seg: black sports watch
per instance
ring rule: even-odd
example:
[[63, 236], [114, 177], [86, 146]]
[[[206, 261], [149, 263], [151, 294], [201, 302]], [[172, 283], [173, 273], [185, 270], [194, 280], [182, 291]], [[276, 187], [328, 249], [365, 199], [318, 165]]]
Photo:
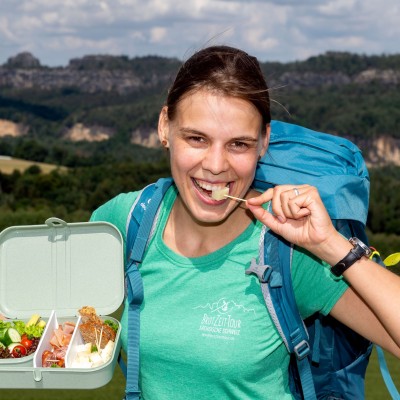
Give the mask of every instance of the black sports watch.
[[346, 256], [335, 265], [331, 267], [331, 271], [335, 276], [339, 277], [351, 266], [358, 260], [364, 256], [369, 257], [371, 253], [371, 249], [356, 237], [354, 237], [349, 239], [349, 242], [354, 246]]

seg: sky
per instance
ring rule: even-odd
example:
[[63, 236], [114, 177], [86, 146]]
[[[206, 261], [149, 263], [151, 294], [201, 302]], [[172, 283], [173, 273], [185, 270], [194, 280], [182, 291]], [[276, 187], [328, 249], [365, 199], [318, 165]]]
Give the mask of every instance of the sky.
[[257, 57], [261, 61], [278, 61], [282, 62], [299, 61], [330, 51], [345, 51], [358, 54], [375, 55], [400, 53], [400, 0], [394, 0], [220, 0], [0, 0], [0, 64], [7, 62], [8, 58], [25, 51], [31, 52], [45, 66], [67, 66], [71, 59], [95, 54], [124, 55], [129, 57], [155, 55], [186, 59], [197, 50], [211, 44], [224, 44], [240, 48]]

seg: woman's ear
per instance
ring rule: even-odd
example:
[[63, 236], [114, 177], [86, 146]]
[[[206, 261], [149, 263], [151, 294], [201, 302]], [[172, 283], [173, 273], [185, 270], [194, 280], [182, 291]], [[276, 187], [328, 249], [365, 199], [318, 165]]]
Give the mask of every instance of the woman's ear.
[[262, 148], [260, 154], [260, 158], [262, 158], [265, 154], [267, 150], [269, 145], [270, 135], [271, 129], [270, 124], [266, 124], [265, 131], [265, 135], [263, 135], [262, 140]]
[[158, 129], [158, 133], [159, 139], [161, 143], [164, 148], [168, 148], [169, 146], [169, 125], [168, 112], [167, 114], [168, 108], [164, 106], [161, 111], [159, 116]]

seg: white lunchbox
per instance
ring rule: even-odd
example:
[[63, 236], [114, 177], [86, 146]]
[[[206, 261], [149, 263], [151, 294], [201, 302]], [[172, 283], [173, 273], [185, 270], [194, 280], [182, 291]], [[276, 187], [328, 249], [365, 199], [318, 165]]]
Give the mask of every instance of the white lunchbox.
[[[123, 239], [117, 228], [110, 223], [100, 222], [67, 223], [57, 218], [50, 218], [42, 225], [15, 226], [7, 228], [0, 233], [0, 313], [8, 318], [27, 321], [33, 314], [38, 313], [46, 322], [56, 314], [59, 324], [66, 320], [78, 323], [78, 310], [84, 306], [93, 306], [102, 320], [109, 319], [118, 324], [118, 330], [111, 360], [101, 366], [90, 368], [47, 368], [35, 366], [34, 357], [38, 358], [39, 346], [36, 353], [27, 357], [6, 359], [0, 359], [0, 388], [40, 389], [90, 389], [103, 386], [111, 380], [120, 350], [120, 325], [118, 321], [108, 316], [117, 310], [122, 303], [124, 295], [124, 266]], [[43, 343], [38, 344], [43, 348]], [[73, 354], [73, 350], [68, 351]]]

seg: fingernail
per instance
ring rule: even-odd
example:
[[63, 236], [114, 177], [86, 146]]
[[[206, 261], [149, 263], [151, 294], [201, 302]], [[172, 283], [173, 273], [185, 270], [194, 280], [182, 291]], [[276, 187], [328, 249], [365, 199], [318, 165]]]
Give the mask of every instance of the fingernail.
[[281, 216], [277, 216], [277, 219], [282, 223], [284, 223], [285, 222], [285, 218]]

